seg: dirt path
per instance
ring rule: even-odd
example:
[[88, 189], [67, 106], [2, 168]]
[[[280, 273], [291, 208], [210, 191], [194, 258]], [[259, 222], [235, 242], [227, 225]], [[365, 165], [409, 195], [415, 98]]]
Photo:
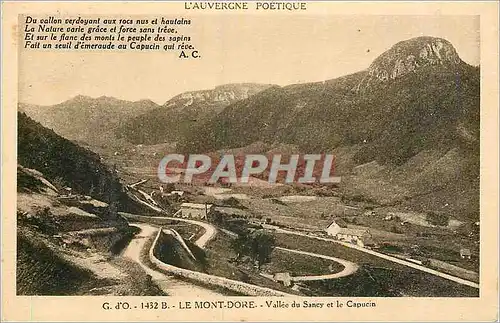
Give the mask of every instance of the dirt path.
[[150, 225], [140, 223], [131, 224], [141, 229], [141, 232], [134, 237], [124, 251], [122, 255], [134, 261], [139, 264], [158, 286], [160, 289], [170, 296], [210, 297], [219, 297], [224, 295], [209, 289], [192, 284], [186, 282], [171, 276], [166, 275], [160, 272], [154, 270], [145, 265], [141, 260], [141, 251], [144, 249], [146, 241], [156, 233], [158, 229]]
[[[180, 218], [168, 217], [163, 218], [167, 219], [184, 222], [197, 225], [202, 227], [205, 229], [205, 233], [194, 243], [200, 248], [204, 249], [207, 243], [215, 237], [217, 230], [214, 226], [208, 223], [199, 221]], [[142, 204], [147, 206], [152, 209], [158, 212], [162, 212], [163, 210], [157, 206], [151, 204], [136, 197], [136, 200]], [[140, 190], [136, 190], [145, 196], [152, 200], [151, 196], [145, 192]], [[133, 186], [141, 183], [144, 181], [140, 181], [134, 184], [128, 186], [133, 188]]]
[[[355, 263], [350, 262], [343, 259], [331, 257], [324, 255], [316, 254], [298, 250], [295, 250], [277, 247], [279, 249], [290, 252], [300, 254], [336, 261], [344, 266], [344, 270], [338, 273], [324, 275], [298, 276], [293, 278], [294, 281], [309, 281], [329, 279], [333, 279], [347, 276], [352, 274], [357, 271], [358, 267]], [[216, 227], [208, 223], [195, 220], [185, 219], [174, 217], [163, 217], [166, 219], [185, 222], [203, 227], [205, 231], [203, 235], [194, 243], [203, 250], [207, 243], [214, 238], [217, 233]], [[149, 237], [155, 232], [154, 227], [144, 224], [134, 224], [142, 229], [141, 236], [146, 229]], [[155, 210], [155, 207], [146, 202], [142, 202], [146, 205]], [[140, 259], [133, 259], [142, 266], [145, 267], [140, 261]], [[160, 279], [157, 279], [160, 283], [158, 284], [163, 290]], [[128, 250], [136, 239], [134, 239], [129, 246]], [[133, 256], [138, 252], [133, 249]], [[157, 272], [154, 273], [165, 276], [164, 274]], [[150, 272], [152, 269], [146, 267]], [[155, 280], [155, 276], [151, 275]], [[143, 241], [142, 246], [145, 245]], [[141, 248], [139, 248], [139, 255]], [[170, 295], [172, 293], [166, 292]]]

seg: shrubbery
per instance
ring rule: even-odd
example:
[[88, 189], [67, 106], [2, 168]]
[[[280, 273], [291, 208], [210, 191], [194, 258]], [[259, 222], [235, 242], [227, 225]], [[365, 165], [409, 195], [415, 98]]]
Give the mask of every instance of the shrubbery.
[[426, 218], [427, 222], [433, 225], [440, 226], [447, 226], [449, 222], [450, 218], [447, 214], [438, 213], [431, 212], [427, 214]]

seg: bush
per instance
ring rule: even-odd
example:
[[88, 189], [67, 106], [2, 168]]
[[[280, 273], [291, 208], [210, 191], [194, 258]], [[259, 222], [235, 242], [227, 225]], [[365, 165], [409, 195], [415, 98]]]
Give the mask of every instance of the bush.
[[449, 216], [445, 214], [442, 214], [431, 212], [432, 213], [428, 213], [426, 217], [427, 222], [433, 225], [440, 226], [447, 226], [449, 222]]

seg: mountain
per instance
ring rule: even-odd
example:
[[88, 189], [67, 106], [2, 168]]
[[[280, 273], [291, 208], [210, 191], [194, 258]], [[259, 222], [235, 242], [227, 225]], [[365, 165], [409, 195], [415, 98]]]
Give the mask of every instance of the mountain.
[[206, 120], [219, 113], [227, 106], [236, 102], [250, 97], [263, 90], [267, 89], [270, 85], [246, 83], [242, 84], [230, 84], [219, 86], [210, 90], [195, 91], [183, 93], [174, 97], [162, 106], [151, 110], [130, 120], [116, 131], [117, 136], [124, 138], [129, 141], [136, 144], [155, 144], [167, 142], [175, 142], [182, 138]]
[[191, 130], [178, 145], [178, 150], [187, 153], [196, 153], [255, 146], [257, 142], [272, 146], [292, 145], [305, 153], [333, 152], [337, 158], [337, 170], [343, 178], [343, 188], [347, 194], [358, 195], [385, 204], [408, 203], [421, 209], [438, 208], [445, 211], [479, 215], [479, 158], [480, 80], [479, 68], [471, 66], [461, 60], [451, 43], [441, 38], [420, 37], [398, 43], [377, 58], [366, 70], [329, 81], [280, 87], [273, 86], [247, 99], [230, 104], [221, 112]]
[[115, 146], [120, 144], [114, 134], [114, 130], [122, 125], [129, 119], [158, 107], [157, 104], [149, 100], [144, 100], [133, 102], [103, 96], [98, 98], [94, 98], [79, 95], [71, 99], [56, 105], [50, 106], [41, 106], [26, 104], [19, 104], [19, 110], [23, 112], [46, 127], [52, 129], [57, 133], [65, 138], [93, 146]]

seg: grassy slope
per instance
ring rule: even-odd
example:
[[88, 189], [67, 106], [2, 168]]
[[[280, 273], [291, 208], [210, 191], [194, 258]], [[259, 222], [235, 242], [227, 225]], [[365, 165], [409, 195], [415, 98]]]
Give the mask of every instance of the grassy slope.
[[17, 290], [17, 294], [22, 295], [69, 295], [85, 291], [103, 284], [89, 271], [75, 266], [58, 256], [57, 252], [46, 246], [43, 240], [21, 234], [18, 234], [17, 245], [17, 271], [16, 276]]
[[48, 242], [46, 237], [25, 227], [18, 231], [17, 254], [17, 265], [16, 282], [18, 295], [82, 295], [149, 296], [164, 295], [139, 265], [127, 259], [111, 256], [108, 261], [110, 267], [121, 272], [120, 278], [101, 278], [92, 270], [63, 257], [63, 253], [70, 253], [74, 256], [79, 254], [67, 249], [63, 250]]
[[[263, 267], [265, 270], [271, 273], [285, 272], [289, 272], [291, 276], [300, 276], [323, 275], [343, 271], [344, 266], [336, 262], [325, 259], [304, 255], [297, 254], [277, 249], [275, 249], [271, 256], [271, 262]], [[331, 267], [332, 271], [329, 270]]]

